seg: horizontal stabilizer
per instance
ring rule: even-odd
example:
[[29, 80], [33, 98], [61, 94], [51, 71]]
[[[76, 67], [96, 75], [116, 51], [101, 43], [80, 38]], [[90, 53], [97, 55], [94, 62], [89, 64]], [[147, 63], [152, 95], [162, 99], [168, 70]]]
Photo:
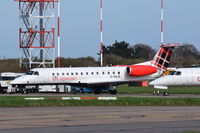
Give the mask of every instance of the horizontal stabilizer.
[[184, 45], [182, 45], [178, 43], [173, 43], [175, 44], [167, 44], [160, 46], [166, 48], [171, 48], [183, 46]]

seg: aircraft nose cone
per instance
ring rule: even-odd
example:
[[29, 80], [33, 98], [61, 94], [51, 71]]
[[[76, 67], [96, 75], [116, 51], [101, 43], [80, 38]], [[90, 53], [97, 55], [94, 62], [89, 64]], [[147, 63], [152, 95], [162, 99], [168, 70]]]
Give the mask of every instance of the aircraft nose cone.
[[17, 84], [17, 80], [16, 79], [12, 81], [11, 80], [10, 84], [13, 85]]
[[164, 83], [162, 78], [157, 78], [159, 79], [156, 79], [149, 83], [149, 85], [155, 86], [156, 85], [160, 85]]
[[25, 82], [23, 77], [18, 77], [20, 78], [17, 78], [10, 82], [11, 85], [16, 85], [23, 84]]
[[157, 86], [162, 85], [162, 86], [167, 85], [171, 82], [172, 79], [170, 77], [164, 76], [166, 77], [161, 77], [157, 79], [156, 79], [149, 83], [149, 84], [153, 86]]
[[152, 81], [148, 84], [150, 85], [154, 86], [152, 85], [158, 85], [160, 83], [158, 79]]
[[157, 84], [157, 81], [155, 79], [153, 82], [152, 80], [149, 84], [149, 85], [153, 86]]

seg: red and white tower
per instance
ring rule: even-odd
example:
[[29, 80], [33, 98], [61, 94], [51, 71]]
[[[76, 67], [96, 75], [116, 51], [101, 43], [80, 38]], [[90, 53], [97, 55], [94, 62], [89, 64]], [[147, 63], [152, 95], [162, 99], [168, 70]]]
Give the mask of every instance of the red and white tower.
[[164, 45], [164, 0], [161, 0], [161, 45]]
[[60, 29], [61, 23], [60, 16], [61, 12], [60, 11], [61, 7], [61, 3], [60, 0], [58, 0], [58, 23], [57, 21], [58, 25], [58, 31], [57, 29], [58, 33], [57, 35], [58, 37], [58, 56], [57, 61], [58, 59], [57, 64], [58, 62], [57, 67], [60, 67], [60, 62], [61, 58], [60, 53], [60, 44], [61, 40], [60, 35]]
[[100, 66], [103, 66], [103, 5], [102, 0], [100, 0]]
[[24, 67], [30, 69], [30, 68], [39, 67], [55, 67], [55, 3], [59, 1], [57, 0], [14, 0], [18, 2], [19, 2], [19, 9], [20, 13], [19, 15], [20, 19], [19, 38], [19, 44], [21, 51], [22, 54], [20, 58], [20, 66], [24, 68]]

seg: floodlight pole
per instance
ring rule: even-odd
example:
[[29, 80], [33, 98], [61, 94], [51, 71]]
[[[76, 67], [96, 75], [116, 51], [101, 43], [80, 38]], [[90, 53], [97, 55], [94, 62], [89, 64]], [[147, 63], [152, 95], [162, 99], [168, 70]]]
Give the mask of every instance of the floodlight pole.
[[161, 0], [161, 45], [164, 45], [164, 0]]
[[60, 9], [61, 5], [61, 1], [60, 3], [61, 0], [58, 0], [58, 41], [57, 39], [58, 43], [58, 62], [57, 67], [60, 67], [60, 62], [61, 58], [60, 53], [60, 41], [61, 43], [60, 39], [61, 41], [60, 34], [60, 21], [61, 23], [60, 19], [60, 15], [61, 15], [60, 11], [61, 7]]
[[103, 21], [103, 5], [102, 0], [100, 0], [100, 66], [103, 66], [103, 25], [102, 27]]

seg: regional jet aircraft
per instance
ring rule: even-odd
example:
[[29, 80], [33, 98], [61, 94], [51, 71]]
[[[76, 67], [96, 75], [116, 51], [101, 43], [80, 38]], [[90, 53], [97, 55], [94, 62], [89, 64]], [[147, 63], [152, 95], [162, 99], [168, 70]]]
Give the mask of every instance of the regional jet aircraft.
[[173, 47], [179, 46], [179, 44], [170, 44], [168, 45], [162, 45], [157, 53], [154, 58], [150, 61], [137, 64], [133, 65], [124, 65], [105, 67], [85, 67], [63, 68], [39, 68], [28, 71], [25, 75], [18, 78], [10, 83], [14, 86], [23, 87], [27, 85], [69, 85], [80, 87], [87, 87], [92, 88], [95, 94], [99, 94], [102, 88], [109, 88], [110, 92], [115, 95], [116, 91], [115, 86], [122, 84], [130, 83], [135, 82], [140, 82], [152, 79], [161, 75], [165, 71], [169, 64], [172, 51]]
[[168, 95], [168, 86], [199, 86], [200, 84], [200, 68], [179, 68], [172, 72], [168, 75], [157, 79], [151, 82], [150, 81], [150, 85], [153, 85], [155, 89], [163, 89], [165, 90], [164, 95]]

